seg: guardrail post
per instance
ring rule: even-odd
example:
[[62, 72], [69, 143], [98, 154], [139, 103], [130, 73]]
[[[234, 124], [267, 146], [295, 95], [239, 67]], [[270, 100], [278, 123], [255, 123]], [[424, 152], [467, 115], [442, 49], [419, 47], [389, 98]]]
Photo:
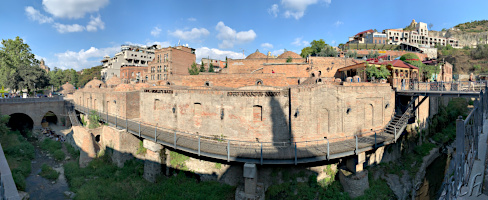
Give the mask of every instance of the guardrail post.
[[174, 136], [174, 149], [177, 149], [177, 143], [176, 145], [177, 141], [176, 135], [176, 131], [175, 129]]
[[155, 131], [154, 140], [156, 143], [157, 139], [157, 126], [155, 126]]
[[330, 145], [329, 146], [329, 141], [326, 137], [327, 143], [327, 160], [329, 160], [330, 154], [328, 153], [330, 153], [329, 149]]
[[294, 145], [295, 147], [295, 165], [297, 165], [297, 146], [296, 141]]
[[201, 136], [198, 136], [198, 156], [202, 155], [201, 154]]
[[227, 149], [227, 162], [230, 162], [230, 140], [228, 140]]
[[128, 133], [128, 119], [126, 117], [126, 130]]
[[117, 118], [119, 117], [115, 116], [115, 126], [117, 129]]
[[141, 137], [141, 120], [139, 120], [139, 137]]
[[356, 155], [358, 155], [358, 138], [356, 134], [355, 136], [356, 150], [355, 149], [356, 153], [355, 151]]
[[260, 145], [261, 149], [260, 147], [260, 164], [263, 165], [263, 145], [261, 141]]

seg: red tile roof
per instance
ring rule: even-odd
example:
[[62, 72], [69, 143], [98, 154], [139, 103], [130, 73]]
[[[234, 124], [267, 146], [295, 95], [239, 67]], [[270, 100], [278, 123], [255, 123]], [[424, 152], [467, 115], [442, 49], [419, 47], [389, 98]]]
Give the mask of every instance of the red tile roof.
[[390, 64], [394, 67], [402, 68], [413, 69], [418, 69], [418, 68], [401, 60], [392, 60], [394, 61], [389, 61], [382, 63], [384, 64], [388, 64], [386, 65]]
[[371, 29], [368, 30], [364, 31], [363, 31], [359, 33], [355, 34], [358, 35], [370, 32], [375, 32]]

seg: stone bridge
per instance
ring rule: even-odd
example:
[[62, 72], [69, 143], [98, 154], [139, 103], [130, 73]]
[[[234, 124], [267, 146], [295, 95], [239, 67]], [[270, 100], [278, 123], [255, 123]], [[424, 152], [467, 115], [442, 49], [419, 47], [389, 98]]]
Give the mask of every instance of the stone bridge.
[[51, 117], [53, 123], [61, 123], [66, 122], [66, 115], [65, 102], [62, 96], [56, 96], [58, 97], [46, 98], [20, 98], [4, 99], [0, 99], [0, 114], [5, 115], [11, 116], [11, 121], [14, 120], [18, 121], [22, 119], [26, 123], [33, 128], [40, 128], [44, 117]]

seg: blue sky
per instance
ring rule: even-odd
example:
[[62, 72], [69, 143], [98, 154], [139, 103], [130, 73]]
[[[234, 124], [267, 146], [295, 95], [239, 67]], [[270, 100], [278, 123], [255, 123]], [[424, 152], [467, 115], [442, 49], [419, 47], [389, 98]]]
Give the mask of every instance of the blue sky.
[[43, 58], [50, 68], [73, 68], [77, 70], [96, 66], [104, 55], [112, 56], [120, 50], [120, 45], [129, 44], [173, 46], [179, 41], [197, 50], [197, 60], [207, 56], [220, 59], [230, 58], [241, 58], [259, 49], [262, 53], [280, 54], [284, 49], [294, 51], [298, 53], [314, 39], [324, 39], [327, 43], [335, 46], [346, 42], [348, 37], [365, 30], [375, 28], [380, 31], [387, 28], [403, 28], [413, 20], [434, 24], [433, 30], [452, 27], [457, 24], [474, 20], [488, 19], [486, 9], [488, 1], [421, 0], [388, 1], [370, 0], [251, 0], [244, 1], [206, 0], [133, 1], [129, 0], [23, 0], [21, 1], [3, 1], [0, 10], [0, 39], [12, 39], [19, 35], [28, 44], [38, 59]]

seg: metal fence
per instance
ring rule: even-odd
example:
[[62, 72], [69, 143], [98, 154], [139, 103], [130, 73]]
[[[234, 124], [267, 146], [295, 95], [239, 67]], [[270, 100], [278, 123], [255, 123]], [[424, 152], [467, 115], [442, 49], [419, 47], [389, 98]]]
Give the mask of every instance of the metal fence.
[[487, 81], [467, 81], [445, 82], [416, 82], [415, 81], [408, 83], [401, 83], [401, 87], [397, 88], [397, 91], [412, 91], [421, 92], [425, 91], [425, 92], [429, 91], [430, 92], [434, 91], [445, 92], [449, 91], [454, 92], [479, 92], [485, 89], [487, 85]]
[[368, 134], [356, 135], [348, 137], [325, 138], [320, 140], [300, 141], [264, 142], [258, 142], [234, 140], [219, 136], [204, 136], [197, 133], [190, 133], [147, 124], [143, 122], [112, 115], [107, 112], [103, 113], [78, 105], [74, 105], [75, 109], [86, 114], [91, 113], [99, 116], [100, 120], [104, 122], [125, 130], [137, 136], [177, 149], [196, 154], [199, 156], [206, 156], [229, 161], [251, 162], [259, 164], [293, 164], [332, 159], [360, 153], [381, 146], [395, 142], [395, 136], [380, 130], [376, 130]]
[[[472, 175], [473, 165], [478, 156], [479, 135], [482, 133], [484, 120], [487, 115], [488, 96], [486, 92], [481, 91], [479, 100], [477, 99], [474, 103], [474, 107], [466, 118], [464, 120], [460, 115], [456, 122], [456, 138], [455, 142], [456, 146], [456, 151], [453, 162], [451, 164], [450, 169], [446, 174], [444, 179], [442, 191], [440, 199], [455, 199], [459, 197], [467, 195], [470, 196], [474, 193], [478, 195], [481, 194], [481, 190], [482, 176], [481, 178], [481, 182], [476, 183], [469, 179]], [[464, 186], [467, 190], [461, 190]], [[476, 188], [479, 190], [474, 190]]]
[[58, 96], [60, 95], [52, 97], [32, 98], [10, 98], [0, 99], [0, 103], [23, 103], [40, 102], [47, 102], [58, 101], [62, 101], [64, 100], [63, 96]]

